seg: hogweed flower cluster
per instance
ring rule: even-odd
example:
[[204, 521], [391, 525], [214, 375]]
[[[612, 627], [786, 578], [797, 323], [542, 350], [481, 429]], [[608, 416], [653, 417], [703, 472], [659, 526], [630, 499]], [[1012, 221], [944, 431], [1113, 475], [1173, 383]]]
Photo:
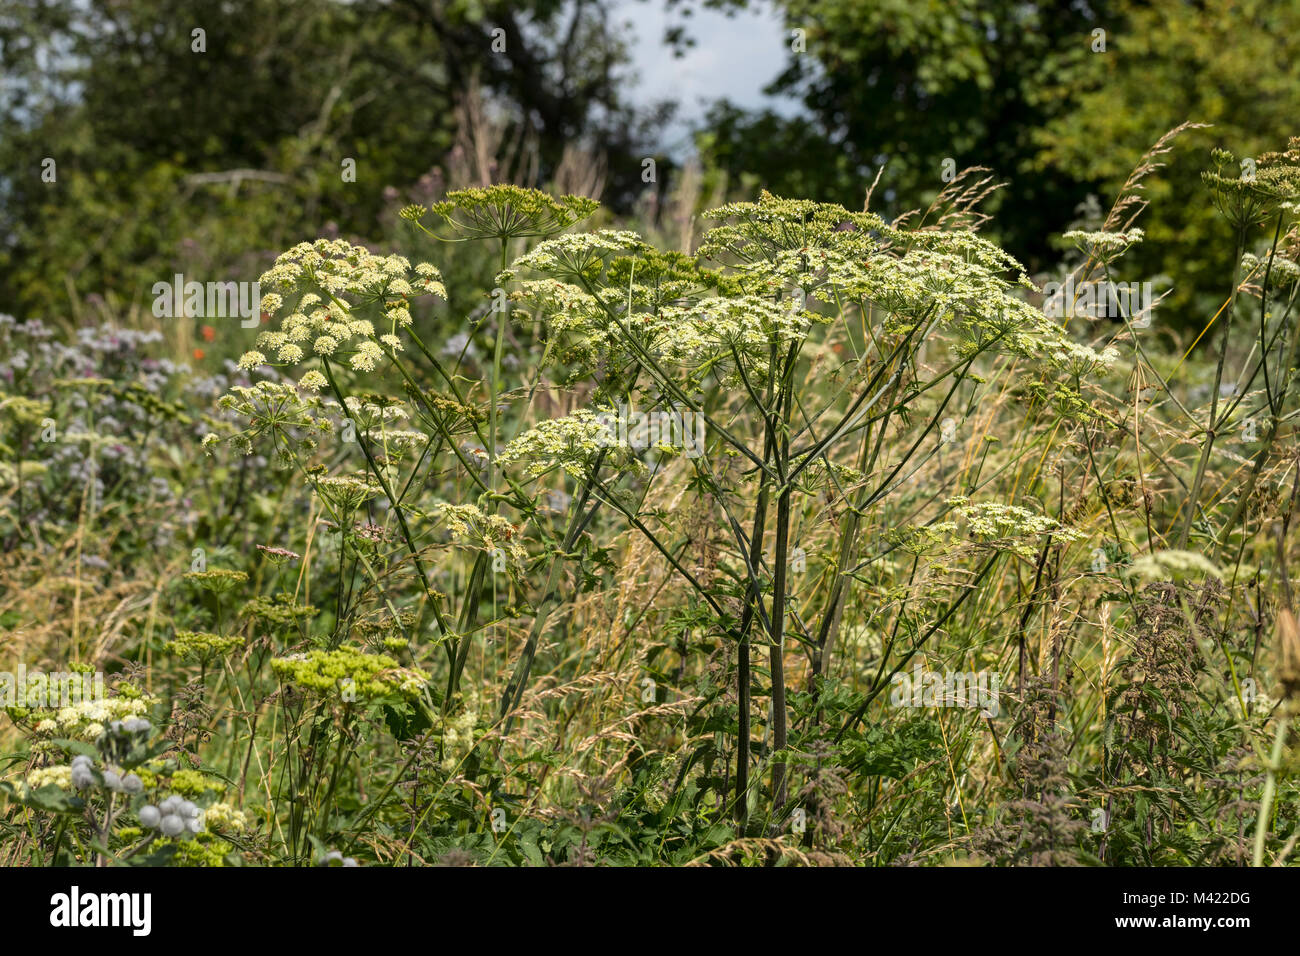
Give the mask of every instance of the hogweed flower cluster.
[[1066, 544], [1085, 539], [1084, 533], [1065, 526], [1055, 519], [1020, 506], [997, 503], [973, 503], [963, 496], [956, 496], [946, 502], [957, 516], [966, 522], [970, 534], [988, 545], [1009, 550], [1023, 557], [1034, 557], [1037, 539], [1049, 535], [1055, 544]]
[[497, 276], [499, 281], [512, 279], [518, 271], [527, 270], [564, 279], [592, 278], [592, 269], [602, 266], [608, 257], [630, 250], [636, 250], [644, 246], [643, 240], [634, 232], [614, 230], [598, 230], [592, 232], [567, 234], [543, 241], [515, 260], [511, 268]]
[[399, 214], [404, 219], [421, 226], [421, 220], [430, 212], [439, 217], [462, 239], [500, 239], [540, 237], [557, 233], [590, 216], [599, 204], [590, 198], [568, 195], [557, 198], [539, 190], [504, 184], [449, 191], [444, 201], [436, 203], [427, 209], [419, 205], [406, 206]]
[[1137, 557], [1126, 571], [1126, 575], [1140, 581], [1149, 582], [1198, 580], [1206, 578], [1224, 580], [1224, 573], [1210, 560], [1200, 553], [1173, 549], [1153, 552]]
[[[399, 255], [381, 256], [342, 240], [322, 240], [300, 244], [281, 255], [261, 279], [262, 286], [276, 290], [263, 297], [262, 310], [273, 317], [287, 307], [291, 308], [277, 331], [260, 333], [256, 350], [244, 354], [239, 366], [248, 370], [263, 365], [295, 366], [316, 356], [345, 360], [354, 371], [373, 372], [384, 357], [404, 349], [398, 331], [411, 325], [410, 299], [424, 295], [447, 296], [439, 271], [429, 263], [412, 264]], [[319, 389], [324, 383], [321, 372], [307, 373], [302, 382], [304, 388]]]
[[132, 734], [148, 729], [148, 722], [142, 718], [157, 702], [155, 698], [118, 696], [97, 700], [85, 701], [53, 711], [37, 711], [30, 715], [35, 722], [35, 728], [38, 734], [95, 743], [107, 732], [125, 729]]
[[1097, 231], [1075, 230], [1068, 231], [1063, 234], [1063, 239], [1074, 244], [1083, 252], [1103, 264], [1111, 263], [1144, 239], [1145, 233], [1141, 228], [1132, 228], [1124, 231]]
[[430, 510], [431, 515], [443, 519], [454, 538], [470, 541], [488, 553], [502, 552], [518, 565], [526, 559], [526, 551], [518, 537], [518, 529], [507, 520], [499, 515], [485, 513], [475, 505], [435, 502]]
[[306, 691], [326, 696], [340, 696], [346, 702], [368, 702], [377, 698], [391, 698], [418, 699], [431, 676], [417, 668], [403, 668], [393, 659], [384, 655], [368, 654], [357, 648], [345, 645], [334, 650], [315, 650], [302, 654], [276, 658], [271, 661], [272, 670], [280, 680]]
[[1292, 139], [1291, 148], [1284, 152], [1263, 154], [1255, 161], [1248, 159], [1239, 164], [1232, 153], [1223, 149], [1212, 150], [1213, 169], [1202, 172], [1202, 179], [1210, 189], [1214, 205], [1235, 228], [1242, 230], [1263, 222], [1280, 208], [1294, 209], [1300, 194], [1300, 140]]
[[1256, 276], [1262, 281], [1267, 272], [1269, 289], [1280, 289], [1295, 285], [1300, 279], [1300, 263], [1286, 256], [1278, 255], [1261, 259], [1252, 253], [1244, 253], [1241, 260], [1241, 267], [1244, 274]]
[[164, 651], [181, 659], [207, 662], [217, 658], [225, 657], [245, 644], [245, 639], [238, 635], [223, 636], [211, 633], [180, 630], [176, 632], [175, 638], [164, 646]]
[[[504, 464], [519, 462], [525, 463], [525, 472], [531, 476], [538, 476], [558, 465], [568, 474], [581, 480], [589, 474], [592, 460], [603, 449], [608, 427], [595, 411], [580, 408], [569, 416], [544, 420], [509, 443], [498, 458]], [[604, 414], [614, 414], [614, 409], [607, 407], [598, 411]]]

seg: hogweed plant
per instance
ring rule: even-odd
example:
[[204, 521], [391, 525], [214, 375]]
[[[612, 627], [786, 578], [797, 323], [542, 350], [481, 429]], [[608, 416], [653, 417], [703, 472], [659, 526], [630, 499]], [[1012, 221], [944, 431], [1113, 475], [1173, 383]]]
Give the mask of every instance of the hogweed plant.
[[[1010, 363], [1052, 387], [1062, 417], [1084, 415], [1079, 383], [1114, 363], [1115, 350], [1093, 351], [1026, 301], [1027, 278], [1013, 258], [967, 230], [894, 228], [874, 214], [772, 196], [719, 208], [697, 256], [655, 249], [632, 232], [604, 230], [550, 235], [593, 212], [592, 203], [497, 187], [452, 194], [432, 210], [453, 234], [438, 239], [496, 241], [503, 258], [513, 242], [545, 236], [497, 276], [513, 311], [497, 311], [496, 358], [488, 382], [463, 382], [415, 333], [410, 304], [419, 295], [446, 295], [435, 267], [333, 241], [298, 245], [262, 277], [265, 312], [286, 315], [239, 364], [290, 369], [298, 385], [261, 383], [224, 400], [244, 426], [231, 438], [249, 453], [254, 437], [268, 437], [277, 457], [299, 468], [333, 521], [342, 525], [368, 504], [406, 547], [360, 563], [365, 580], [397, 616], [386, 584], [402, 564], [424, 591], [408, 636], [446, 648], [443, 711], [452, 706], [475, 633], [484, 583], [504, 573], [513, 598], [532, 607], [533, 623], [504, 692], [499, 714], [508, 733], [550, 618], [580, 536], [601, 508], [644, 537], [682, 579], [734, 661], [734, 777], [716, 795], [743, 823], [762, 804], [770, 826], [781, 827], [789, 800], [790, 710], [787, 657], [794, 647], [811, 659], [799, 678], [812, 702], [806, 738], [852, 731], [870, 703], [1001, 560], [1030, 560], [1040, 540], [1068, 544], [1076, 533], [1024, 508], [952, 497], [914, 500], [912, 478], [944, 452], [941, 423], [980, 402], [980, 370]], [[919, 529], [942, 527], [950, 515], [970, 520], [969, 568], [937, 622], [885, 658], [865, 703], [837, 728], [826, 727], [820, 698], [846, 596], [857, 579], [900, 544], [866, 537], [863, 526], [881, 512], [897, 513]], [[317, 392], [330, 394], [365, 462], [365, 477], [329, 477], [303, 453], [326, 418]], [[476, 544], [472, 565], [458, 569], [460, 606], [435, 588], [426, 556], [440, 518]], [[539, 325], [545, 345], [531, 380], [507, 389], [500, 356], [507, 321]], [[679, 533], [655, 503], [660, 487], [683, 479], [719, 532], [698, 541]], [[670, 424], [641, 445], [611, 438], [607, 420], [615, 408], [637, 408]], [[765, 795], [753, 780], [753, 692], [759, 684], [770, 701], [759, 762], [771, 775]], [[829, 533], [817, 532], [812, 587], [796, 585], [790, 567], [798, 536], [829, 522]], [[586, 404], [568, 415], [542, 417], [534, 399], [561, 386]], [[381, 410], [402, 408], [370, 394], [397, 385], [414, 429], [393, 430]], [[566, 494], [569, 513], [561, 531], [543, 517], [538, 503], [553, 490]], [[431, 497], [449, 462], [463, 499], [450, 503]], [[685, 441], [684, 414], [703, 422], [704, 447], [684, 456]], [[981, 485], [972, 477], [952, 490], [978, 495]], [[541, 588], [530, 586], [533, 567], [546, 567]], [[427, 213], [417, 207], [403, 215], [420, 226]], [[483, 462], [466, 453], [466, 441], [487, 452]], [[765, 671], [750, 655], [765, 648]]]
[[[463, 190], [401, 212], [409, 256], [328, 238], [293, 246], [260, 278], [268, 324], [220, 385], [211, 415], [178, 417], [141, 447], [193, 487], [201, 519], [174, 531], [147, 591], [122, 599], [132, 610], [108, 637], [77, 629], [75, 652], [97, 662], [131, 635], [102, 711], [9, 708], [25, 742], [6, 825], [33, 862], [314, 863], [935, 863], [968, 857], [995, 863], [1286, 863], [1297, 831], [1288, 718], [1300, 679], [1300, 648], [1288, 571], [1295, 489], [1296, 144], [1237, 178], [1235, 157], [1217, 153], [1205, 184], [1239, 244], [1228, 299], [1199, 337], [1214, 358], [1202, 363], [1160, 323], [1159, 301], [1103, 318], [1045, 296], [1015, 259], [976, 232], [988, 180], [947, 188], [927, 214], [896, 218], [768, 194], [707, 212], [708, 229], [688, 249], [656, 246], [653, 229], [603, 228], [595, 201], [503, 185]], [[35, 516], [76, 515], [86, 548], [112, 532], [62, 458], [38, 461], [41, 422], [71, 414], [56, 401], [3, 400], [5, 440], [22, 453], [6, 540], [38, 540]], [[1127, 252], [1145, 241], [1138, 190], [1181, 127], [1146, 156], [1104, 222], [1064, 232], [1081, 259], [1060, 289], [1119, 286]], [[474, 313], [453, 315], [438, 253], [452, 243], [481, 251], [491, 275]], [[204, 468], [160, 448], [193, 448], [201, 428]], [[91, 487], [124, 507], [136, 498]]]

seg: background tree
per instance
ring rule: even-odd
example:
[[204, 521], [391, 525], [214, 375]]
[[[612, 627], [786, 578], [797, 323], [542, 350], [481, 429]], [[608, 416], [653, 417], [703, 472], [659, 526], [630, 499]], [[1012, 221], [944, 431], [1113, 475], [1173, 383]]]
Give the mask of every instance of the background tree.
[[[1026, 3], [1015, 0], [957, 0], [935, 5], [893, 0], [864, 4], [849, 0], [779, 0], [787, 31], [802, 30], [803, 52], [795, 50], [767, 92], [799, 96], [806, 112], [794, 119], [719, 103], [698, 138], [702, 153], [748, 192], [763, 186], [780, 194], [812, 196], [858, 208], [880, 165], [886, 165], [872, 207], [893, 213], [925, 205], [942, 187], [943, 160], [989, 167], [1012, 186], [991, 198], [989, 231], [1033, 270], [1050, 269], [1061, 257], [1051, 237], [1066, 228], [1089, 193], [1105, 208], [1141, 155], [1165, 132], [1186, 120], [1214, 125], [1181, 137], [1167, 167], [1149, 181], [1147, 198], [1157, 200], [1142, 222], [1165, 251], [1173, 241], [1189, 266], [1164, 311], [1176, 322], [1187, 321], [1186, 306], [1215, 310], [1223, 297], [1212, 278], [1232, 255], [1232, 240], [1201, 195], [1199, 176], [1212, 145], [1242, 144], [1256, 151], [1280, 149], [1294, 132], [1294, 104], [1300, 100], [1300, 7], [1261, 0], [1097, 0], [1093, 2]], [[1128, 265], [1146, 279], [1158, 267], [1140, 251]], [[745, 0], [708, 5], [741, 8]]]
[[1222, 271], [1231, 268], [1235, 236], [1205, 197], [1199, 171], [1209, 166], [1210, 149], [1226, 146], [1244, 158], [1283, 149], [1297, 127], [1296, 103], [1300, 102], [1300, 5], [1259, 0], [1196, 2], [1164, 0], [1140, 3], [1125, 1], [1119, 26], [1109, 32], [1107, 55], [1076, 57], [1068, 83], [1058, 82], [1045, 92], [1059, 104], [1068, 105], [1032, 135], [1036, 153], [1026, 166], [1040, 178], [1085, 182], [1108, 197], [1114, 194], [1139, 158], [1163, 131], [1185, 120], [1212, 125], [1185, 133], [1164, 169], [1150, 180], [1144, 196], [1152, 205], [1141, 221], [1151, 244], [1136, 248], [1127, 267], [1146, 277], [1178, 263], [1178, 281], [1164, 311], [1174, 325], [1192, 320], [1196, 333], [1223, 302]]
[[767, 92], [799, 96], [807, 115], [787, 119], [769, 111], [750, 116], [725, 103], [715, 108], [699, 141], [705, 155], [736, 177], [782, 194], [810, 195], [858, 209], [881, 164], [885, 167], [875, 201], [896, 211], [920, 205], [944, 187], [944, 160], [951, 159], [956, 169], [978, 165], [1015, 180], [1016, 189], [994, 202], [995, 227], [1020, 255], [1032, 260], [1047, 255], [1046, 236], [1060, 224], [1060, 209], [1069, 210], [1086, 196], [1087, 184], [1071, 177], [1034, 175], [1034, 131], [1071, 106], [1068, 101], [1043, 95], [1066, 80], [1089, 50], [1092, 28], [1109, 20], [1107, 3], [1028, 4], [1017, 0], [958, 0], [942, 4], [918, 4], [902, 0], [865, 4], [849, 0], [784, 0], [780, 5], [792, 46], [787, 65]]
[[[136, 302], [171, 271], [244, 270], [239, 261], [331, 227], [359, 237], [376, 234], [379, 214], [402, 192], [414, 186], [455, 147], [459, 106], [483, 91], [531, 178], [547, 182], [572, 143], [597, 143], [609, 160], [611, 193], [626, 195], [644, 150], [633, 150], [641, 116], [621, 103], [614, 75], [626, 56], [610, 25], [605, 0], [493, 4], [249, 0], [238, 5], [202, 0], [55, 2], [7, 0], [0, 14], [0, 52], [7, 81], [0, 95], [0, 294], [11, 310], [63, 314], [69, 301], [93, 292]], [[41, 179], [45, 159], [53, 159], [56, 184]], [[345, 159], [355, 162], [355, 183], [345, 177]]]

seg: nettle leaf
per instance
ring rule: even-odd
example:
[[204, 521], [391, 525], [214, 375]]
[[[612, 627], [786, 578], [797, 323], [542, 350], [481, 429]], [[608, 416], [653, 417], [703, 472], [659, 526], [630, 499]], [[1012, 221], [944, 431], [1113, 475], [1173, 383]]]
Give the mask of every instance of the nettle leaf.
[[918, 763], [940, 754], [940, 736], [933, 720], [923, 718], [910, 721], [899, 727], [871, 727], [864, 732], [845, 739], [846, 767], [864, 775], [902, 778], [912, 771]]
[[83, 755], [96, 758], [100, 755], [96, 745], [84, 741], [62, 738], [56, 738], [49, 741], [49, 743], [75, 755]]
[[23, 802], [27, 805], [37, 809], [60, 813], [79, 813], [85, 808], [85, 801], [79, 797], [69, 794], [55, 784], [48, 784], [27, 794]]
[[386, 725], [397, 740], [405, 741], [420, 736], [432, 726], [432, 719], [424, 706], [408, 701], [400, 700], [396, 702], [382, 704], [382, 710]]

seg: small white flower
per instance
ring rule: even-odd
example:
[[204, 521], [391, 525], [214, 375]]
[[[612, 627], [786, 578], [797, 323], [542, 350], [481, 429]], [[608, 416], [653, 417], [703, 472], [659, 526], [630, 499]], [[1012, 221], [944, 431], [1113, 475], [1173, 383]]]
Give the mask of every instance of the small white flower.
[[383, 354], [378, 345], [373, 342], [363, 342], [358, 347], [351, 360], [351, 365], [354, 370], [361, 371], [373, 371], [377, 361], [381, 359]]
[[242, 355], [237, 364], [241, 370], [250, 371], [257, 367], [266, 363], [266, 358], [264, 354], [258, 351], [249, 351]]
[[299, 386], [306, 390], [315, 392], [323, 388], [328, 384], [325, 376], [320, 371], [312, 370], [302, 376], [299, 382]]

